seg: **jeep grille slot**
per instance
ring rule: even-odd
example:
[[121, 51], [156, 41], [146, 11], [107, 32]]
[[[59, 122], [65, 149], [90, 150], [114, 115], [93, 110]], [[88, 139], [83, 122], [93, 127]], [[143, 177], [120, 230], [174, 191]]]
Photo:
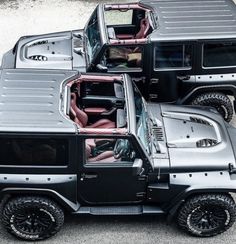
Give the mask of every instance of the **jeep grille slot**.
[[154, 126], [152, 130], [154, 136], [157, 141], [164, 141], [164, 138], [163, 131], [162, 127], [158, 126]]
[[201, 140], [200, 140], [196, 142], [196, 146], [199, 148], [206, 147], [211, 147], [216, 145], [217, 144], [217, 140], [211, 139], [203, 139]]
[[208, 121], [195, 117], [190, 117], [190, 121], [196, 123], [203, 124], [211, 126], [213, 125], [208, 122]]

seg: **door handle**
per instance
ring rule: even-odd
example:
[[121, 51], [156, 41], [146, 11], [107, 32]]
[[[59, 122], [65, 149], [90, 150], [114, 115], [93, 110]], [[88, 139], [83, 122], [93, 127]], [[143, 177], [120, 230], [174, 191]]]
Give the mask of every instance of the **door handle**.
[[86, 179], [93, 179], [98, 178], [98, 175], [96, 174], [88, 174], [82, 173], [81, 176], [80, 181], [82, 181]]
[[177, 79], [182, 80], [188, 80], [192, 77], [188, 75], [186, 76], [177, 76]]

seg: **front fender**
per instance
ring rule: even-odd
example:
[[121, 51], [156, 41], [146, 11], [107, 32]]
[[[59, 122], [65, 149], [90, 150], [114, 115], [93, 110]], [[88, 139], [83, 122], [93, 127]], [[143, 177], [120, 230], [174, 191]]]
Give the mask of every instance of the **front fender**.
[[172, 189], [176, 188], [177, 189], [183, 189], [171, 199], [170, 204], [166, 204], [164, 207], [166, 212], [168, 212], [170, 216], [174, 216], [178, 210], [181, 205], [189, 198], [194, 195], [198, 194], [213, 193], [223, 193], [236, 192], [236, 174], [231, 174], [227, 171], [221, 171], [207, 172], [208, 171], [200, 173], [196, 172], [197, 173], [186, 173], [170, 174], [170, 185]]

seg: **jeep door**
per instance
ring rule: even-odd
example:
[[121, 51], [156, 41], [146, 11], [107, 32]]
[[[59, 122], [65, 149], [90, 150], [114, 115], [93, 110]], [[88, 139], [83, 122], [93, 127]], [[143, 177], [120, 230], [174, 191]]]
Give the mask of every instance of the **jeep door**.
[[209, 86], [211, 92], [214, 85], [214, 90], [221, 91], [229, 95], [236, 94], [236, 84], [235, 80], [236, 66], [236, 39], [227, 39], [225, 40], [204, 40], [198, 42], [198, 52], [199, 54], [197, 66], [197, 73], [196, 86], [200, 87], [205, 85], [206, 91]]
[[145, 200], [146, 184], [146, 178], [142, 166], [143, 165], [135, 166], [135, 163], [140, 154], [137, 145], [130, 138], [118, 137], [100, 137], [96, 136], [94, 137], [88, 137], [78, 140], [84, 155], [80, 155], [78, 178], [78, 190], [79, 202], [83, 202], [86, 204], [101, 204], [124, 203], [137, 203]]
[[148, 73], [149, 67], [145, 62], [145, 55], [147, 55], [147, 48], [146, 44], [131, 44], [127, 45], [108, 45], [102, 50], [104, 50], [98, 62], [103, 66], [107, 68], [107, 73], [119, 74], [128, 73], [136, 83], [140, 89], [140, 90], [144, 91], [145, 88], [143, 87], [145, 82], [145, 74]]
[[144, 66], [143, 62], [143, 58], [145, 55], [145, 45], [141, 44], [118, 45], [117, 45], [113, 45], [107, 45], [102, 55], [101, 54], [100, 63], [103, 65], [107, 67], [109, 73], [127, 73], [131, 75], [131, 77], [138, 77], [142, 74]]
[[152, 44], [152, 48], [153, 53], [150, 68], [149, 84], [148, 91], [150, 99], [155, 101], [162, 102], [176, 102], [180, 98], [182, 94], [182, 90], [183, 86], [189, 82], [195, 82], [195, 76], [191, 76], [194, 74], [194, 52], [192, 43], [163, 43], [157, 42]]

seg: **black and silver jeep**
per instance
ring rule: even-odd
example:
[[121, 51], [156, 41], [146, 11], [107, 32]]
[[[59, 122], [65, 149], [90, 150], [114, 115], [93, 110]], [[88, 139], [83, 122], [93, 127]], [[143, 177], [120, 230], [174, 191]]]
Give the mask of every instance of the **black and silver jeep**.
[[[17, 43], [13, 50], [9, 51], [3, 58], [3, 68], [33, 68], [75, 70], [91, 72], [129, 73], [138, 86], [143, 96], [150, 101], [213, 106], [221, 113], [226, 121], [231, 121], [233, 113], [233, 105], [236, 95], [236, 6], [232, 0], [224, 0], [215, 2], [214, 0], [202, 1], [196, 1], [186, 0], [181, 2], [174, 0], [142, 0], [138, 3], [128, 4], [99, 4], [91, 16], [84, 30], [79, 30], [36, 36], [22, 37]], [[232, 103], [228, 96], [234, 97]]]
[[236, 218], [236, 205], [230, 193], [236, 191], [236, 163], [235, 159], [236, 141], [236, 129], [227, 124], [214, 109], [178, 106], [145, 102], [138, 89], [128, 75], [81, 75], [74, 71], [53, 70], [3, 69], [0, 73], [0, 177], [1, 221], [9, 232], [19, 238], [27, 240], [39, 240], [47, 238], [58, 232], [63, 225], [65, 213], [101, 215], [168, 215], [169, 219], [176, 218], [180, 227], [194, 236], [212, 236], [222, 233], [232, 226]]

